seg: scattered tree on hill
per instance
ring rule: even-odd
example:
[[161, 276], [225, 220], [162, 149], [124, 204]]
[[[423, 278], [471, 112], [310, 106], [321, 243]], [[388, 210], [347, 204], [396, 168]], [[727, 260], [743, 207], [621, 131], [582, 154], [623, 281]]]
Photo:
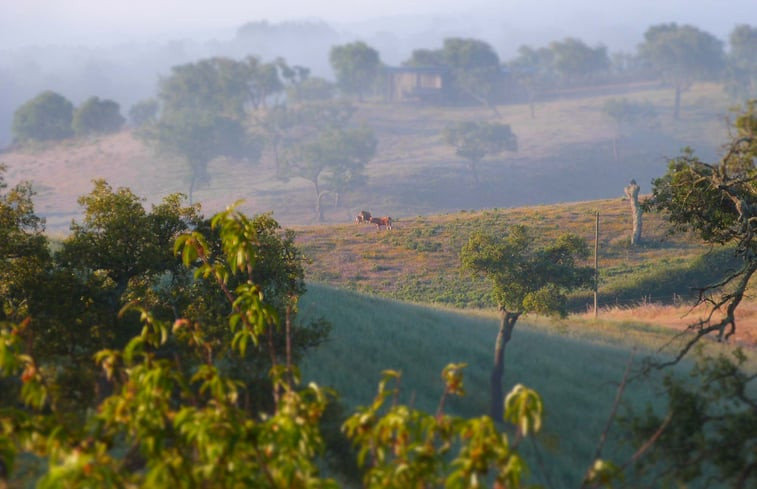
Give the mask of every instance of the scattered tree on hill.
[[443, 138], [447, 144], [456, 147], [456, 155], [468, 159], [468, 167], [471, 171], [475, 184], [479, 186], [479, 179], [477, 165], [486, 156], [499, 154], [505, 151], [517, 151], [517, 139], [508, 124], [468, 121], [450, 125], [443, 130]]
[[45, 91], [25, 103], [16, 110], [14, 114], [12, 130], [14, 141], [21, 142], [32, 140], [42, 141], [47, 140], [58, 140], [67, 138], [73, 135], [72, 123], [74, 111], [74, 106], [70, 101], [61, 95], [52, 91]]
[[728, 93], [739, 101], [757, 98], [757, 27], [746, 25], [737, 25], [730, 34], [730, 49], [727, 60], [726, 81], [725, 87]]
[[363, 171], [366, 163], [374, 156], [377, 143], [372, 130], [365, 127], [348, 129], [331, 129], [320, 133], [313, 139], [298, 145], [289, 152], [288, 163], [288, 175], [306, 179], [313, 184], [315, 195], [315, 211], [318, 221], [324, 221], [322, 202], [326, 194], [333, 193], [338, 204], [339, 195], [347, 190], [352, 189], [364, 182]]
[[496, 101], [497, 89], [501, 82], [501, 71], [499, 57], [488, 43], [475, 39], [453, 38], [444, 39], [442, 51], [442, 58], [445, 64], [452, 72], [455, 87], [463, 93], [489, 108], [499, 117], [500, 115], [496, 107]]
[[606, 47], [602, 46], [591, 48], [582, 41], [574, 38], [567, 38], [561, 42], [555, 41], [550, 44], [550, 49], [552, 52], [552, 60], [553, 66], [556, 72], [563, 77], [569, 79], [582, 79], [584, 80], [594, 74], [609, 70], [610, 60], [607, 54]]
[[280, 59], [274, 62], [265, 63], [255, 56], [248, 56], [242, 66], [242, 80], [246, 89], [247, 96], [254, 109], [264, 108], [268, 98], [280, 93], [284, 90], [284, 86], [279, 75], [279, 69], [283, 67], [289, 75], [289, 67]]
[[543, 47], [535, 49], [524, 45], [519, 48], [518, 55], [515, 59], [508, 63], [513, 75], [520, 85], [526, 90], [532, 119], [535, 117], [535, 103], [541, 95], [552, 82], [554, 76], [553, 61], [554, 53], [548, 48]]
[[76, 109], [73, 118], [72, 126], [76, 135], [81, 137], [93, 134], [105, 134], [115, 132], [121, 129], [125, 121], [124, 117], [120, 114], [120, 108], [119, 104], [111, 100], [102, 100], [97, 97], [90, 97], [81, 106]]
[[464, 269], [483, 275], [492, 284], [492, 297], [501, 313], [501, 324], [495, 341], [493, 366], [490, 379], [491, 399], [490, 413], [493, 419], [501, 419], [505, 349], [518, 318], [524, 313], [555, 314], [563, 316], [567, 314], [567, 302], [566, 293], [574, 289], [592, 286], [595, 271], [590, 267], [579, 266], [576, 261], [588, 256], [588, 247], [583, 239], [573, 234], [564, 234], [548, 245], [537, 247], [533, 237], [525, 226], [512, 226], [506, 236], [496, 237], [480, 232], [471, 235], [461, 251], [461, 262]]
[[136, 127], [140, 127], [146, 124], [154, 122], [158, 116], [159, 104], [157, 100], [153, 98], [149, 98], [136, 103], [129, 109], [129, 121]]
[[602, 112], [615, 121], [615, 130], [613, 138], [613, 154], [616, 161], [619, 159], [618, 148], [618, 139], [622, 136], [625, 127], [639, 124], [645, 121], [649, 121], [656, 116], [656, 112], [652, 104], [633, 101], [625, 98], [619, 99], [613, 98], [607, 100], [602, 107]]
[[287, 88], [287, 94], [288, 98], [295, 102], [300, 102], [305, 103], [331, 100], [334, 96], [336, 91], [335, 85], [324, 78], [318, 77], [310, 77], [297, 85]]
[[357, 95], [361, 102], [367, 90], [371, 90], [378, 76], [381, 63], [378, 52], [360, 40], [349, 44], [332, 46], [329, 57], [330, 63], [335, 73], [338, 85], [345, 93]]
[[655, 25], [649, 28], [644, 35], [644, 41], [639, 48], [641, 56], [654, 67], [663, 79], [675, 89], [674, 119], [679, 119], [681, 94], [690, 88], [694, 81], [711, 79], [721, 73], [724, 61], [723, 43], [710, 34], [690, 25], [679, 26], [675, 23]]
[[175, 113], [188, 114], [217, 114], [228, 118], [239, 119], [244, 115], [244, 106], [250, 96], [247, 84], [248, 66], [244, 64], [228, 58], [215, 57], [172, 67], [170, 76], [161, 80], [158, 94], [163, 116], [172, 117]]
[[159, 121], [140, 130], [139, 136], [154, 147], [160, 152], [180, 157], [186, 161], [190, 169], [188, 196], [191, 204], [195, 189], [200, 185], [209, 183], [211, 178], [208, 169], [209, 162], [219, 157], [226, 157], [245, 160], [251, 162], [258, 162], [262, 151], [262, 139], [256, 135], [248, 133], [239, 120], [212, 113], [178, 112], [174, 111], [163, 115]]

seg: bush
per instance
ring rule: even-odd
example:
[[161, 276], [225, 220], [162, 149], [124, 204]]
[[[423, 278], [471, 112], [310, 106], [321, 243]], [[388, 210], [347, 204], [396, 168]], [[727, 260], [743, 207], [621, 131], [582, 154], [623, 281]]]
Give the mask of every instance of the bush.
[[101, 100], [97, 97], [91, 97], [82, 104], [76, 111], [73, 118], [73, 128], [77, 136], [85, 136], [91, 134], [104, 134], [119, 131], [125, 121], [124, 117], [120, 113], [120, 108], [119, 104], [111, 100]]
[[73, 136], [72, 123], [74, 107], [70, 101], [61, 95], [52, 91], [45, 91], [25, 103], [15, 111], [12, 129], [14, 142], [23, 142], [31, 140], [41, 141], [46, 140], [60, 140]]
[[143, 100], [136, 103], [131, 107], [128, 114], [130, 122], [135, 126], [139, 127], [147, 123], [155, 121], [156, 119], [159, 107], [157, 100], [151, 98], [149, 99]]

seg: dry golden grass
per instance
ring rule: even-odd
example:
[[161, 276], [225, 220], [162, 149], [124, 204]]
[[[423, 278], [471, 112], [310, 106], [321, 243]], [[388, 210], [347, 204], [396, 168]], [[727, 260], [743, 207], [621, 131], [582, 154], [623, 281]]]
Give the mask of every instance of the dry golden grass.
[[[666, 327], [679, 331], [684, 331], [691, 325], [702, 319], [706, 319], [711, 309], [704, 304], [694, 307], [690, 305], [665, 305], [657, 303], [648, 303], [631, 306], [610, 306], [600, 308], [598, 317], [601, 321], [624, 322], [632, 322]], [[737, 327], [733, 340], [740, 344], [751, 347], [757, 347], [757, 302], [743, 302], [736, 311], [736, 321]], [[587, 312], [578, 316], [584, 319], [593, 319], [593, 312]], [[712, 320], [719, 320], [723, 315], [716, 311]]]

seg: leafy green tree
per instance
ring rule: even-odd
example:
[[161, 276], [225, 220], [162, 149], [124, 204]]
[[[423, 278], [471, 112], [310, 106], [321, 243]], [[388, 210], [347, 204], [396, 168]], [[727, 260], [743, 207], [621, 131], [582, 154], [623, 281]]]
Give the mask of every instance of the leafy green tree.
[[[260, 284], [252, 279], [253, 270], [261, 264], [255, 224], [232, 207], [212, 218], [211, 228], [220, 239], [217, 258], [208, 253], [216, 247], [198, 229], [180, 236], [173, 247], [185, 266], [216, 284], [229, 304], [223, 324], [229, 335], [223, 342], [208, 341], [206, 330], [213, 325], [181, 317], [172, 322], [160, 320], [144, 308], [140, 312], [143, 329], [122, 348], [105, 349], [95, 354], [95, 361], [113, 385], [112, 393], [83, 415], [83, 422], [74, 423], [53, 401], [52, 391], [61, 385], [49, 381], [24, 340], [29, 321], [0, 324], [0, 379], [22, 385], [15, 404], [0, 411], [0, 483], [13, 475], [18, 455], [33, 454], [47, 461], [48, 469], [38, 482], [43, 487], [260, 487], [264, 488], [337, 487], [335, 482], [320, 475], [316, 458], [325, 445], [319, 427], [329, 396], [315, 384], [299, 388], [297, 367], [289, 360], [271, 367], [273, 407], [265, 414], [245, 408], [250, 393], [240, 372], [220, 368], [226, 362], [252, 355], [280, 320]], [[397, 397], [395, 389], [386, 389], [387, 383], [400, 375], [387, 370], [375, 401], [345, 422], [344, 430], [360, 449], [360, 459], [368, 464], [365, 487], [412, 487], [445, 483], [449, 487], [475, 487], [491, 475], [497, 485], [519, 489], [526, 466], [518, 452], [519, 441], [541, 429], [543, 406], [538, 393], [519, 384], [504, 398], [505, 420], [515, 425], [515, 434], [512, 440], [487, 417], [465, 420], [444, 413], [445, 399], [464, 392], [460, 364], [451, 364], [442, 371], [445, 388], [435, 416], [398, 403], [385, 407], [386, 399]], [[240, 274], [249, 277], [232, 288], [226, 279]]]
[[402, 63], [404, 66], [415, 67], [442, 67], [446, 66], [445, 63], [444, 54], [443, 50], [437, 49], [416, 49], [412, 51], [410, 58]]
[[313, 184], [316, 199], [315, 210], [318, 221], [324, 221], [322, 201], [326, 194], [334, 193], [338, 202], [338, 195], [364, 182], [363, 171], [366, 163], [374, 156], [377, 144], [373, 131], [367, 127], [344, 129], [332, 129], [321, 132], [313, 139], [298, 145], [290, 151], [288, 162], [288, 175], [305, 179]]
[[226, 58], [212, 58], [193, 63], [173, 67], [171, 76], [161, 81], [159, 96], [162, 109], [160, 120], [140, 129], [138, 136], [161, 153], [172, 155], [184, 159], [190, 168], [188, 196], [191, 203], [197, 186], [210, 183], [208, 165], [214, 158], [225, 157], [242, 159], [256, 163], [261, 156], [263, 142], [257, 135], [248, 133], [244, 124], [245, 116], [245, 105], [250, 96], [250, 73], [253, 68], [260, 68], [255, 58], [249, 58], [245, 64]]
[[324, 78], [318, 77], [309, 77], [300, 83], [287, 88], [287, 94], [288, 98], [296, 102], [301, 102], [305, 103], [310, 102], [326, 101], [330, 100], [334, 97], [336, 90], [335, 85]]
[[499, 116], [495, 102], [496, 89], [500, 82], [500, 61], [498, 56], [491, 46], [486, 42], [474, 39], [456, 38], [449, 38], [444, 40], [442, 55], [445, 65], [451, 69], [453, 74], [455, 87], [462, 92], [491, 109]]
[[32, 200], [33, 192], [30, 182], [23, 182], [9, 189], [3, 175], [7, 171], [5, 165], [0, 164], [0, 301], [0, 319], [19, 319], [28, 313], [28, 298], [44, 281], [44, 270], [50, 265], [51, 257], [48, 248], [48, 242], [44, 233], [45, 221], [35, 214]]
[[619, 158], [618, 151], [618, 141], [627, 127], [636, 125], [645, 121], [648, 121], [656, 117], [656, 112], [653, 105], [648, 102], [640, 102], [627, 99], [612, 98], [607, 100], [602, 107], [602, 113], [615, 121], [615, 130], [613, 138], [613, 155], [616, 162]]
[[681, 94], [690, 88], [694, 81], [712, 79], [720, 74], [724, 66], [724, 55], [722, 42], [710, 34], [690, 25], [678, 26], [676, 23], [654, 25], [645, 32], [644, 41], [639, 48], [641, 56], [659, 73], [663, 80], [672, 86], [675, 91], [674, 118], [679, 119]]
[[695, 357], [696, 363], [687, 379], [679, 375], [668, 374], [663, 381], [663, 392], [668, 404], [667, 412], [659, 412], [647, 407], [645, 412], [624, 417], [624, 424], [631, 430], [633, 444], [639, 446], [645, 440], [654, 439], [656, 443], [651, 444], [649, 454], [635, 463], [641, 480], [654, 481], [655, 485], [669, 487], [696, 487], [701, 480], [711, 487], [747, 488], [757, 485], [757, 454], [754, 447], [757, 424], [757, 400], [754, 395], [754, 385], [756, 377], [753, 366], [750, 372], [747, 356], [740, 348], [728, 355], [722, 354], [710, 358], [698, 350]]
[[483, 275], [492, 284], [492, 298], [501, 312], [501, 322], [494, 349], [494, 362], [490, 379], [491, 399], [490, 413], [492, 418], [500, 419], [502, 415], [502, 381], [504, 373], [505, 349], [518, 318], [524, 313], [555, 314], [563, 316], [567, 314], [567, 291], [592, 285], [594, 274], [593, 268], [578, 265], [577, 261], [588, 256], [588, 247], [583, 239], [573, 234], [564, 234], [546, 246], [536, 246], [533, 236], [525, 226], [512, 226], [508, 234], [499, 238], [480, 232], [471, 235], [461, 251], [462, 268]]
[[213, 114], [239, 120], [245, 113], [244, 106], [249, 96], [247, 81], [250, 65], [227, 58], [215, 57], [172, 67], [170, 76], [160, 80], [158, 97], [164, 116], [172, 117], [176, 114]]
[[237, 119], [211, 113], [173, 112], [163, 115], [157, 123], [145, 127], [138, 133], [142, 139], [162, 153], [177, 156], [185, 160], [190, 168], [188, 196], [190, 203], [193, 201], [194, 191], [198, 186], [209, 183], [211, 178], [208, 172], [208, 165], [214, 158], [223, 157], [242, 159], [252, 162], [259, 161], [263, 145], [260, 138], [247, 132], [241, 122]]
[[735, 27], [730, 35], [730, 49], [727, 59], [726, 81], [725, 90], [733, 97], [739, 100], [745, 100], [757, 98], [757, 28], [743, 24]]
[[499, 154], [506, 150], [511, 151], [517, 151], [517, 139], [508, 124], [467, 121], [449, 125], [444, 130], [442, 136], [447, 144], [455, 147], [457, 155], [468, 160], [468, 167], [471, 171], [474, 179], [475, 185], [479, 186], [479, 179], [477, 165], [484, 157]]
[[154, 122], [158, 116], [159, 104], [157, 100], [153, 98], [142, 100], [134, 104], [129, 110], [129, 119], [132, 124], [137, 127], [140, 127], [146, 124]]
[[536, 102], [541, 95], [552, 83], [556, 75], [553, 64], [554, 52], [550, 49], [545, 47], [539, 48], [533, 48], [524, 45], [519, 48], [517, 57], [508, 63], [514, 77], [525, 90], [527, 94], [531, 117], [535, 118], [535, 106]]
[[752, 100], [733, 122], [733, 133], [725, 148], [724, 156], [717, 163], [708, 163], [698, 158], [691, 149], [685, 149], [681, 156], [670, 160], [666, 174], [653, 181], [652, 197], [646, 201], [646, 207], [651, 210], [664, 211], [674, 230], [693, 232], [705, 242], [715, 245], [735, 245], [735, 254], [743, 260], [737, 270], [724, 270], [723, 278], [717, 283], [699, 288], [699, 303], [712, 304], [713, 309], [724, 312], [722, 319], [716, 320], [712, 317], [691, 325], [690, 330], [695, 333], [678, 355], [679, 359], [704, 336], [714, 333], [720, 340], [729, 338], [736, 330], [735, 310], [744, 298], [750, 280], [757, 269], [755, 232], [757, 224], [757, 195], [754, 184], [757, 177], [755, 162], [757, 155], [757, 108]]
[[357, 95], [358, 99], [362, 101], [366, 91], [371, 89], [378, 76], [381, 63], [378, 51], [361, 41], [335, 46], [330, 49], [329, 60], [336, 77], [338, 85], [345, 93]]
[[125, 121], [124, 117], [120, 114], [120, 108], [119, 104], [111, 100], [102, 100], [97, 97], [90, 97], [79, 107], [75, 111], [72, 124], [74, 131], [77, 136], [84, 136], [92, 134], [103, 134], [115, 132], [121, 129]]
[[[265, 107], [267, 99], [284, 90], [284, 86], [279, 75], [279, 70], [283, 66], [287, 75], [290, 76], [290, 70], [287, 65], [282, 61], [266, 63], [261, 62], [259, 58], [252, 56], [248, 56], [243, 64], [243, 70], [244, 84], [249, 102], [251, 103], [254, 109]], [[291, 75], [289, 80], [294, 79], [295, 75]], [[297, 71], [291, 69], [296, 75]]]
[[607, 54], [606, 47], [600, 45], [592, 49], [582, 41], [574, 38], [566, 38], [565, 40], [552, 42], [549, 47], [553, 53], [552, 63], [556, 72], [565, 78], [572, 79], [585, 79], [593, 74], [609, 70], [610, 60]]
[[61, 95], [52, 91], [45, 91], [25, 103], [16, 110], [14, 114], [12, 129], [14, 141], [19, 142], [34, 140], [58, 140], [67, 138], [73, 135], [72, 123], [74, 110], [73, 104], [67, 99]]

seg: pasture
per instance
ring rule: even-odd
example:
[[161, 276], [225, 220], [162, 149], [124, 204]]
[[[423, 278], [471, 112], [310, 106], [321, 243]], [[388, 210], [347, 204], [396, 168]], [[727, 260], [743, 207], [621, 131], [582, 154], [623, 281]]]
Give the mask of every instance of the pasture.
[[[302, 364], [303, 380], [335, 388], [348, 409], [371, 403], [382, 369], [402, 370], [400, 401], [431, 412], [436, 409], [442, 387], [440, 373], [445, 364], [465, 361], [466, 396], [452, 400], [448, 405], [455, 414], [469, 416], [485, 414], [488, 408], [488, 379], [498, 321], [495, 313], [466, 313], [392, 301], [309, 283], [309, 290], [301, 301], [301, 314], [306, 318], [322, 316], [332, 322], [334, 328], [327, 343], [310, 353]], [[517, 382], [535, 389], [543, 396], [546, 411], [544, 431], [538, 436], [539, 445], [524, 444], [534, 482], [553, 487], [578, 487], [609, 415], [618, 384], [622, 378], [633, 347], [637, 349], [634, 359], [635, 366], [658, 345], [672, 336], [670, 330], [633, 327], [619, 331], [611, 325], [575, 324], [571, 321], [551, 323], [524, 317], [516, 326], [512, 340], [507, 347], [505, 363], [505, 393]], [[651, 378], [630, 383], [623, 398], [636, 407], [660, 400]], [[622, 445], [623, 435], [616, 424], [611, 432], [605, 456], [622, 462], [630, 452]]]

